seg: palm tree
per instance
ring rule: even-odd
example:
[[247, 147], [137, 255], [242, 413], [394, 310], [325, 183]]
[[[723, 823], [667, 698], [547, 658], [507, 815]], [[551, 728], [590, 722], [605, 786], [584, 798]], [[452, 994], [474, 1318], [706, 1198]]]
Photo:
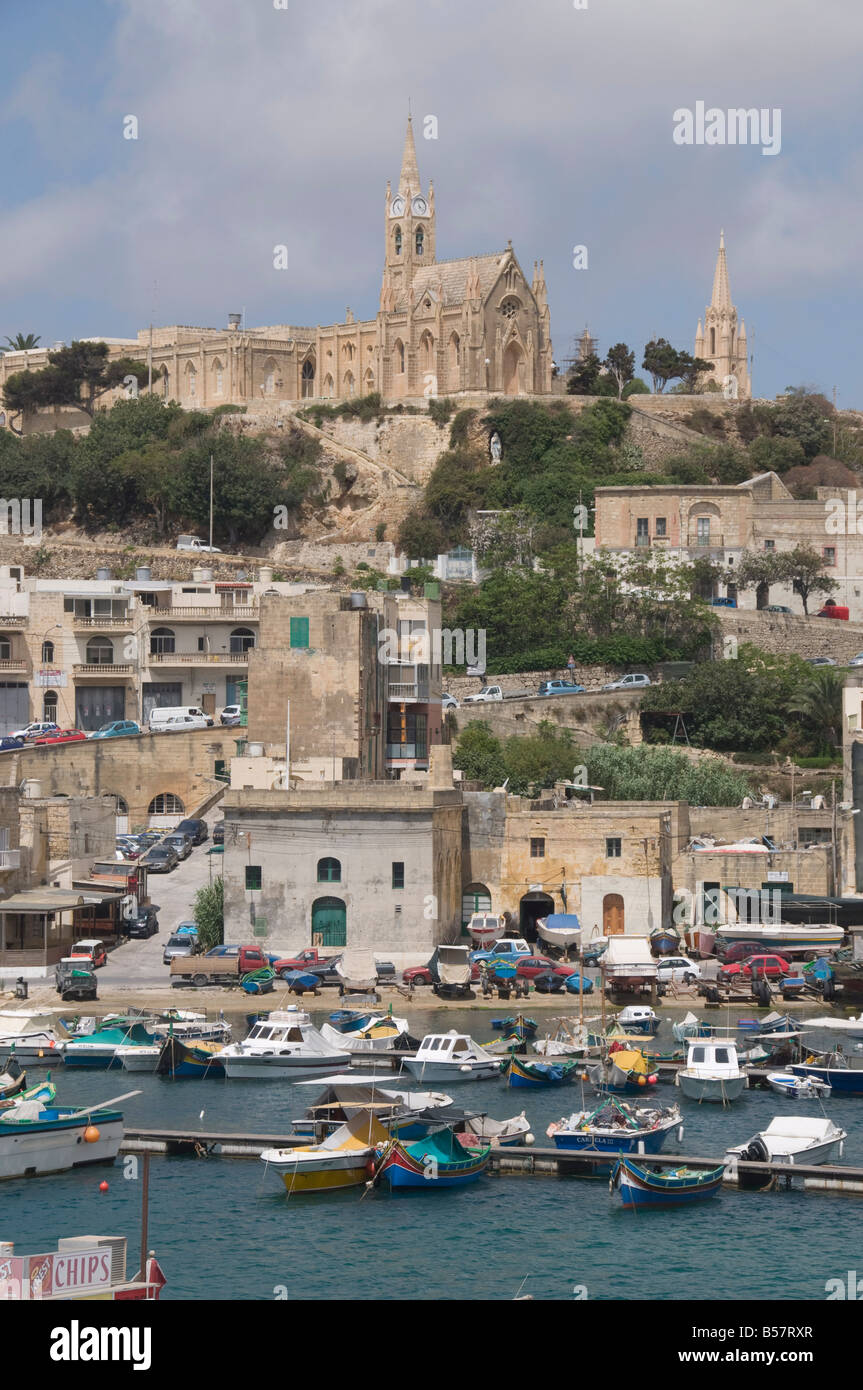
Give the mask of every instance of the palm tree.
[[817, 667], [805, 678], [788, 704], [788, 712], [800, 715], [805, 725], [809, 727], [819, 746], [834, 749], [841, 741], [843, 676], [841, 671], [834, 667]]
[[12, 338], [7, 336], [5, 341], [9, 346], [9, 350], [17, 351], [34, 349], [39, 345], [40, 337], [31, 333], [25, 335], [19, 332]]

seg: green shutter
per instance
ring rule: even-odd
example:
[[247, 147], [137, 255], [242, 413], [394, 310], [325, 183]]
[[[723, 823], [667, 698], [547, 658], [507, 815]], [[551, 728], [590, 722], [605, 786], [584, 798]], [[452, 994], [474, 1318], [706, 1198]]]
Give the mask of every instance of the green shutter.
[[309, 617], [290, 617], [290, 648], [309, 648]]

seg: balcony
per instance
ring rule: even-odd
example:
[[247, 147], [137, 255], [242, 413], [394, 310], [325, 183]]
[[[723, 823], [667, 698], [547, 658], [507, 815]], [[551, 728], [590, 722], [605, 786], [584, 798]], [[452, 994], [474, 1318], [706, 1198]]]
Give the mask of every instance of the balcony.
[[707, 534], [699, 533], [690, 534], [685, 541], [686, 548], [702, 551], [713, 549], [724, 549], [726, 543], [724, 535], [712, 531]]
[[0, 630], [11, 628], [22, 629], [28, 625], [29, 621], [28, 615], [0, 615]]
[[128, 631], [135, 625], [131, 614], [127, 613], [121, 617], [82, 617], [74, 616], [72, 620], [73, 630], [91, 631], [95, 630], [106, 631]]
[[429, 688], [428, 684], [403, 683], [390, 683], [388, 689], [388, 700], [398, 702], [428, 702], [430, 698]]
[[72, 666], [74, 678], [86, 678], [97, 677], [103, 680], [113, 678], [129, 679], [135, 675], [136, 667], [130, 663], [79, 663]]
[[0, 673], [18, 673], [25, 674], [29, 672], [29, 665], [26, 658], [22, 657], [20, 658], [12, 658], [0, 660]]
[[419, 760], [426, 761], [428, 756], [428, 747], [426, 743], [387, 743], [385, 757], [389, 761]]
[[7, 871], [19, 868], [21, 863], [21, 849], [6, 849], [0, 851], [0, 872]]
[[221, 652], [171, 653], [163, 652], [150, 654], [146, 659], [146, 664], [153, 666], [208, 666], [216, 664], [245, 667], [248, 663], [248, 650], [241, 652], [229, 653]]
[[256, 621], [259, 617], [259, 603], [255, 603], [243, 606], [217, 607], [200, 605], [196, 606], [188, 606], [149, 608], [148, 613], [148, 621], [162, 623], [174, 621], [209, 619], [216, 622], [239, 623], [246, 621]]

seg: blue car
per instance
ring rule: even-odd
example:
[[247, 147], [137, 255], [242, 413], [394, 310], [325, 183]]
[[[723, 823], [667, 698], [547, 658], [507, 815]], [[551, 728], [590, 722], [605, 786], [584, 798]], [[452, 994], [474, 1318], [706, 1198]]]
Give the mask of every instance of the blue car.
[[25, 740], [12, 736], [5, 736], [0, 739], [0, 752], [11, 751], [25, 747]]
[[553, 679], [542, 682], [539, 687], [538, 694], [542, 696], [568, 695], [578, 693], [585, 693], [585, 687], [573, 682], [561, 679]]
[[141, 734], [141, 728], [135, 721], [123, 720], [117, 720], [106, 724], [87, 736], [91, 739], [100, 739]]

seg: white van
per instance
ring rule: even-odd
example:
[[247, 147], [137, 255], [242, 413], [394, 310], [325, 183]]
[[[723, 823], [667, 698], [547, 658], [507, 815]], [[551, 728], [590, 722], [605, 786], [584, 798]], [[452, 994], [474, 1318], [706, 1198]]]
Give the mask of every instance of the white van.
[[[211, 727], [214, 721], [197, 706], [181, 706], [177, 707], [166, 707], [153, 709], [150, 713], [148, 722], [150, 731], [155, 733], [166, 731], [166, 726], [171, 725], [173, 729], [180, 728], [192, 728]], [[194, 721], [177, 724], [177, 720]]]

